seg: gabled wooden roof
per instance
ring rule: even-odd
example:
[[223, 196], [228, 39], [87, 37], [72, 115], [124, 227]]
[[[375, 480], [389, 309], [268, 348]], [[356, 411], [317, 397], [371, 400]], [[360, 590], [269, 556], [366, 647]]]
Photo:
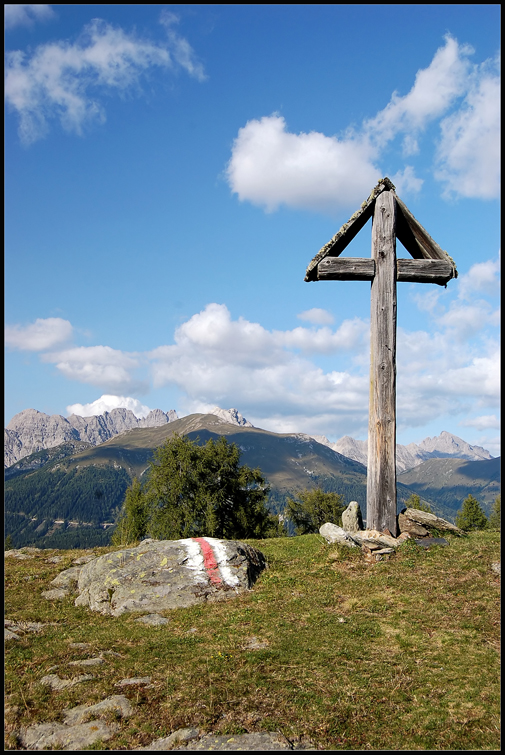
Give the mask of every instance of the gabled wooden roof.
[[395, 187], [389, 178], [385, 177], [378, 182], [367, 199], [327, 244], [325, 244], [308, 265], [304, 281], [310, 282], [318, 279], [317, 265], [326, 257], [338, 257], [364, 226], [373, 215], [377, 197], [384, 191], [392, 191], [395, 197], [397, 210], [396, 221], [396, 236], [414, 259], [427, 259], [440, 260], [451, 264], [453, 271], [452, 277], [457, 278], [456, 265], [452, 259], [431, 237], [423, 227], [416, 219], [395, 192]]

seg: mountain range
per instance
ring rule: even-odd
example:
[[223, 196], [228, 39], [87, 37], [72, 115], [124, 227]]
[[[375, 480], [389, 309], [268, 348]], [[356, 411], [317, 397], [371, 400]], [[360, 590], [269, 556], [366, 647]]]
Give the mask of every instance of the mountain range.
[[[195, 414], [179, 419], [167, 413], [163, 424], [152, 427], [134, 427], [95, 445], [87, 441], [71, 439], [50, 448], [43, 448], [22, 458], [5, 471], [5, 533], [10, 535], [15, 546], [34, 545], [41, 547], [89, 547], [106, 544], [126, 490], [135, 476], [141, 479], [148, 468], [154, 450], [176, 432], [200, 443], [223, 435], [241, 449], [241, 463], [260, 468], [271, 487], [268, 504], [272, 512], [282, 514], [288, 497], [304, 489], [316, 487], [341, 494], [345, 502], [357, 500], [366, 519], [366, 467], [360, 462], [336, 451], [329, 443], [323, 444], [306, 434], [278, 434], [254, 427], [235, 410], [217, 410], [211, 414]], [[397, 477], [398, 509], [414, 491], [438, 514], [451, 521], [469, 492], [482, 502], [487, 512], [499, 490], [499, 458], [470, 460], [446, 457], [429, 459]], [[462, 441], [453, 445], [447, 432], [441, 453], [450, 454], [450, 449], [465, 448]], [[28, 416], [36, 420], [38, 426], [46, 426], [51, 418], [29, 410]], [[106, 417], [110, 431], [112, 417], [128, 418], [125, 410], [115, 410]]]
[[[178, 419], [176, 411], [171, 409], [166, 413], [159, 409], [153, 410], [144, 418], [139, 418], [130, 410], [118, 408], [97, 416], [83, 417], [75, 415], [65, 418], [60, 415], [48, 415], [33, 409], [27, 409], [14, 416], [5, 429], [4, 454], [4, 468], [10, 468], [22, 459], [34, 453], [70, 442], [84, 442], [96, 446], [131, 429], [160, 427]], [[405, 446], [398, 444], [396, 448], [397, 469], [398, 473], [406, 471], [431, 458], [458, 458], [473, 461], [491, 459], [490, 452], [479, 446], [474, 446], [443, 430], [439, 437], [427, 438], [419, 444], [411, 443]], [[324, 436], [308, 435], [319, 443], [346, 457], [367, 465], [367, 441], [357, 440], [346, 436], [335, 442], [330, 441]], [[254, 427], [235, 409], [224, 410], [216, 406], [210, 413], [229, 424], [244, 427]]]

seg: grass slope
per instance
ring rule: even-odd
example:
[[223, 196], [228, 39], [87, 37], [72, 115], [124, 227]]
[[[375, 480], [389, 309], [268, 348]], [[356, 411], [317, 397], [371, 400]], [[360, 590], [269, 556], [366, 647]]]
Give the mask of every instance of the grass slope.
[[[5, 666], [6, 718], [6, 749], [18, 749], [16, 734], [22, 726], [61, 719], [62, 710], [82, 704], [93, 704], [119, 692], [115, 684], [125, 678], [151, 676], [151, 686], [121, 688], [134, 706], [134, 716], [122, 722], [115, 738], [92, 749], [131, 750], [186, 726], [224, 734], [263, 730], [280, 731], [290, 739], [307, 735], [319, 749], [376, 750], [489, 750], [500, 749], [500, 612], [499, 579], [490, 566], [501, 557], [498, 532], [475, 532], [446, 546], [423, 550], [411, 542], [402, 546], [391, 560], [366, 565], [361, 553], [329, 544], [317, 535], [249, 542], [264, 553], [270, 565], [250, 592], [230, 601], [165, 612], [170, 624], [152, 628], [135, 622], [135, 614], [109, 618], [74, 605], [72, 598], [49, 602], [39, 595], [54, 577], [83, 552], [60, 551], [63, 560], [57, 565], [46, 560], [54, 554], [45, 550], [24, 561], [6, 557], [5, 616], [16, 622], [55, 622], [38, 633], [26, 632], [20, 639], [7, 641]], [[68, 663], [101, 654], [106, 662], [90, 671], [96, 678], [57, 693], [37, 683], [48, 672], [68, 679], [84, 672]], [[81, 649], [70, 646], [76, 642], [88, 644]], [[252, 637], [261, 648], [250, 648]]]

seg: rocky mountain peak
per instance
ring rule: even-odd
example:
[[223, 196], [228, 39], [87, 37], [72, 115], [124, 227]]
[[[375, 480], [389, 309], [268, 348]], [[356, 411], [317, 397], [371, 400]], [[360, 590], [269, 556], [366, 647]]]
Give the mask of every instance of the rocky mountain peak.
[[209, 413], [214, 415], [218, 417], [227, 423], [245, 427], [253, 427], [253, 425], [240, 414], [237, 409], [233, 408], [226, 410], [220, 408], [216, 406]]
[[60, 415], [48, 415], [33, 409], [24, 410], [13, 417], [5, 430], [4, 463], [5, 467], [10, 467], [21, 459], [36, 452], [54, 447], [70, 441], [83, 441], [94, 445], [98, 445], [117, 435], [138, 427], [156, 427], [178, 419], [175, 409], [166, 413], [160, 410], [151, 411], [145, 419], [139, 419], [130, 409], [116, 408], [102, 414], [83, 417], [74, 414], [66, 418]]

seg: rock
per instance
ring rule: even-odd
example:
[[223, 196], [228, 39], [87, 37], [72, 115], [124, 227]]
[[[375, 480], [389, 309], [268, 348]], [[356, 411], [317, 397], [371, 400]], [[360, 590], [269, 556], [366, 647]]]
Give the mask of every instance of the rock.
[[243, 647], [244, 650], [255, 650], [266, 649], [269, 645], [268, 641], [262, 641], [253, 635]]
[[199, 730], [192, 728], [183, 728], [174, 732], [167, 737], [161, 738], [157, 740], [147, 747], [139, 747], [134, 749], [139, 751], [158, 750], [166, 750], [173, 749], [172, 745], [190, 741], [199, 737]]
[[352, 500], [342, 514], [342, 521], [343, 529], [351, 533], [364, 529], [361, 511], [358, 502]]
[[151, 677], [147, 677], [137, 678], [132, 678], [124, 679], [118, 682], [117, 682], [115, 686], [120, 687], [130, 686], [137, 685], [143, 685], [150, 686]]
[[64, 598], [69, 595], [69, 591], [67, 589], [59, 588], [50, 590], [44, 591], [40, 594], [48, 600], [59, 600]]
[[89, 706], [85, 705], [81, 705], [71, 709], [64, 709], [63, 714], [64, 724], [68, 726], [72, 726], [83, 723], [94, 717], [113, 712], [120, 717], [125, 718], [133, 714], [133, 708], [129, 700], [124, 695], [114, 695], [96, 704]]
[[223, 735], [207, 734], [198, 739], [192, 739], [186, 744], [181, 743], [177, 749], [184, 750], [219, 750], [236, 751], [249, 750], [266, 751], [270, 750], [317, 749], [313, 747], [300, 743], [293, 745], [280, 733], [275, 732], [253, 732], [239, 735]]
[[322, 525], [319, 530], [320, 534], [330, 543], [336, 543], [343, 544], [349, 547], [358, 547], [357, 544], [351, 535], [342, 528], [337, 525], [328, 522]]
[[9, 640], [16, 639], [16, 640], [20, 639], [20, 636], [14, 632], [6, 628], [4, 630], [4, 640]]
[[451, 523], [430, 513], [411, 508], [407, 508], [401, 512], [408, 519], [422, 525], [428, 529], [435, 529], [443, 531], [448, 531], [460, 535], [464, 535], [463, 531]]
[[71, 661], [67, 665], [76, 666], [93, 666], [100, 665], [106, 662], [103, 660], [105, 659], [98, 657], [94, 658], [86, 659], [81, 660]]
[[499, 575], [501, 575], [501, 562], [496, 562], [491, 564], [491, 569], [496, 573]]
[[378, 544], [384, 547], [397, 547], [399, 544], [396, 538], [386, 535], [383, 533], [373, 529], [368, 529], [353, 533], [353, 537], [360, 545], [364, 543], [369, 545], [369, 543]]
[[149, 615], [139, 617], [135, 621], [139, 623], [143, 623], [152, 626], [156, 626], [165, 625], [169, 623], [169, 619], [165, 618], [158, 614], [147, 614]]
[[111, 738], [118, 728], [118, 724], [107, 724], [102, 721], [93, 721], [72, 726], [56, 723], [39, 724], [20, 731], [20, 741], [26, 749], [33, 750], [58, 749], [79, 751], [89, 747], [99, 740], [105, 741]]
[[72, 561], [73, 564], [80, 565], [87, 563], [97, 557], [96, 556], [95, 554], [89, 554], [84, 556], [77, 558]]
[[83, 682], [92, 680], [95, 678], [91, 675], [83, 675], [70, 679], [60, 679], [56, 674], [52, 674], [43, 677], [39, 683], [44, 686], [48, 686], [56, 691], [60, 691], [66, 688], [71, 687]]
[[414, 537], [423, 537], [429, 535], [429, 531], [421, 525], [410, 519], [403, 513], [398, 513], [398, 526], [401, 533], [407, 533]]
[[445, 546], [449, 544], [448, 541], [443, 538], [426, 537], [426, 538], [415, 539], [416, 544], [417, 544], [424, 548], [428, 548], [435, 545], [440, 545]]
[[251, 588], [266, 564], [263, 554], [246, 544], [236, 541], [228, 541], [211, 538], [191, 538], [191, 539], [155, 541], [101, 556], [83, 565], [78, 584], [79, 596], [74, 603], [108, 615], [119, 616], [126, 612], [157, 612], [235, 596]]
[[78, 581], [82, 566], [74, 566], [65, 570], [59, 574], [49, 583], [55, 587], [59, 587], [74, 590], [77, 586]]

